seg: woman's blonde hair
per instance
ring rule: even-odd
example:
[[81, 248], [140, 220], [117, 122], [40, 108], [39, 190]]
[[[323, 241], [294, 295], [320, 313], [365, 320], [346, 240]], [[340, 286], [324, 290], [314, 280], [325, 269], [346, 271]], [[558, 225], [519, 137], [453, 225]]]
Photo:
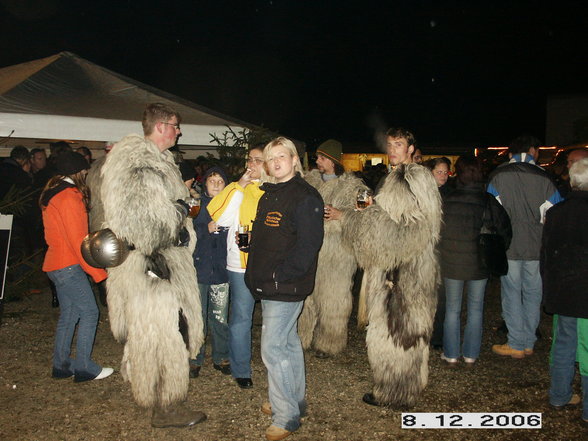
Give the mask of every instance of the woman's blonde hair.
[[[299, 174], [303, 177], [303, 171], [300, 159], [298, 152], [294, 143], [290, 140], [284, 137], [277, 137], [268, 143], [265, 147], [263, 151], [264, 160], [266, 164], [271, 158], [271, 151], [274, 147], [278, 146], [282, 146], [288, 150], [291, 156], [297, 158], [297, 160], [294, 166], [294, 172]], [[275, 182], [275, 178], [270, 176], [266, 180], [269, 182]]]

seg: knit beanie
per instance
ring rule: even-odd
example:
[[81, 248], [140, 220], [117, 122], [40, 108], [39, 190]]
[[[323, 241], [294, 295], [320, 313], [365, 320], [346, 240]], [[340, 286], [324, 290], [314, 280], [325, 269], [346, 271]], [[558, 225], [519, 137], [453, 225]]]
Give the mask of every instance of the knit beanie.
[[86, 170], [90, 168], [90, 166], [84, 157], [80, 154], [76, 152], [70, 151], [62, 151], [55, 159], [55, 169], [58, 174], [64, 176], [70, 176], [75, 174], [83, 170]]
[[317, 149], [316, 154], [324, 156], [329, 159], [341, 165], [342, 148], [342, 144], [340, 142], [333, 139], [329, 139], [321, 144]]

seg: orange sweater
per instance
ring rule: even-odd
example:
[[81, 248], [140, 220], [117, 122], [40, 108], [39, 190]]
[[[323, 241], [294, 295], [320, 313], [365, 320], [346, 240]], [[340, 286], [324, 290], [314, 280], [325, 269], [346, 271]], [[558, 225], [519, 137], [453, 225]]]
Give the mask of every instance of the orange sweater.
[[76, 188], [67, 188], [50, 199], [48, 206], [44, 208], [42, 214], [46, 240], [48, 247], [42, 270], [46, 272], [53, 271], [77, 264], [98, 283], [106, 278], [107, 274], [105, 270], [93, 267], [87, 264], [81, 255], [81, 244], [83, 239], [88, 233], [88, 218], [81, 194]]

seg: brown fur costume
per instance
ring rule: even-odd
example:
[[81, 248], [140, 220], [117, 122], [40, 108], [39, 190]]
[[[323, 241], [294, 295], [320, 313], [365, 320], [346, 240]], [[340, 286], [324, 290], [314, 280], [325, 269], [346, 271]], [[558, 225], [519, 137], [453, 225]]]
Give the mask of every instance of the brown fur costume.
[[[130, 381], [134, 397], [139, 405], [148, 407], [157, 406], [165, 407], [186, 398], [189, 381], [189, 358], [194, 358], [203, 341], [200, 301], [192, 255], [196, 239], [190, 218], [182, 220], [174, 205], [176, 199], [183, 199], [189, 195], [170, 151], [160, 152], [154, 143], [138, 135], [130, 135], [120, 141], [108, 156], [102, 170], [101, 194], [105, 216], [105, 225], [135, 248], [120, 266], [110, 269], [107, 281], [109, 316], [114, 337], [125, 344], [121, 370], [124, 379]], [[153, 278], [146, 274], [147, 259], [155, 250], [164, 256], [171, 273], [170, 280]], [[176, 247], [178, 232], [183, 225], [190, 233], [189, 247]], [[186, 320], [188, 341], [186, 345], [179, 329], [180, 310]]]
[[360, 266], [365, 268], [365, 274], [369, 323], [366, 340], [369, 359], [374, 378], [373, 396], [380, 404], [398, 406], [413, 406], [427, 383], [429, 344], [436, 304], [436, 289], [439, 278], [439, 271], [435, 248], [439, 238], [441, 215], [441, 201], [435, 182], [429, 170], [417, 164], [399, 165], [387, 178], [376, 198], [377, 203], [360, 212], [347, 213], [343, 222], [343, 235], [352, 245]]
[[[314, 289], [312, 295], [305, 300], [304, 308], [298, 322], [298, 331], [304, 348], [308, 349], [312, 345], [315, 349], [330, 354], [340, 353], [347, 345], [347, 326], [352, 307], [352, 292], [353, 275], [358, 266], [351, 249], [343, 244], [341, 237], [341, 220], [333, 220], [324, 222], [324, 241], [320, 251]], [[306, 181], [318, 190], [325, 203], [345, 212], [354, 209], [358, 190], [368, 188], [362, 181], [351, 173], [345, 173], [337, 178], [324, 182], [319, 171], [315, 170], [305, 176]]]

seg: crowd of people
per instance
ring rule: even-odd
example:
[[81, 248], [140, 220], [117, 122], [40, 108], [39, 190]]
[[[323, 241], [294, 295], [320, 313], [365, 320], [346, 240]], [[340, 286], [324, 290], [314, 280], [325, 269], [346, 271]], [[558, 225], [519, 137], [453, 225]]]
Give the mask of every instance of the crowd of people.
[[[509, 161], [485, 177], [479, 158], [462, 154], [453, 165], [446, 157], [423, 160], [412, 132], [397, 127], [385, 133], [390, 170], [378, 168], [365, 175], [344, 171], [341, 142], [331, 139], [316, 148], [316, 168], [305, 174], [295, 144], [281, 136], [264, 145], [249, 146], [244, 173], [233, 183], [222, 166], [214, 165], [197, 171], [191, 162], [179, 163], [170, 151], [181, 133], [181, 115], [168, 105], [153, 103], [144, 110], [142, 135], [130, 135], [108, 146], [107, 155], [95, 161], [85, 146], [73, 152], [68, 143], [54, 143], [48, 159], [42, 149], [13, 148], [10, 158], [1, 163], [2, 197], [12, 188], [33, 188], [40, 203], [16, 218], [14, 228], [25, 236], [26, 251], [47, 247], [43, 268], [51, 281], [61, 310], [56, 332], [52, 377], [80, 382], [108, 378], [115, 370], [98, 365], [91, 357], [99, 312], [91, 285], [95, 283], [108, 310], [113, 336], [125, 346], [120, 373], [129, 382], [137, 404], [152, 409], [152, 427], [189, 427], [206, 420], [206, 414], [185, 405], [190, 379], [200, 377], [205, 362], [206, 338], [210, 333], [212, 368], [234, 378], [238, 388], [254, 388], [251, 366], [253, 312], [257, 300], [261, 303], [263, 322], [260, 352], [268, 374], [268, 401], [260, 404], [260, 411], [273, 417], [265, 435], [268, 440], [281, 440], [297, 430], [306, 411], [304, 353], [320, 358], [333, 357], [346, 349], [354, 279], [360, 270], [362, 288], [358, 299], [360, 319], [368, 323], [366, 342], [374, 385], [362, 400], [372, 406], [413, 407], [427, 383], [429, 351], [438, 349], [446, 367], [474, 367], [481, 353], [484, 295], [492, 271], [481, 257], [479, 235], [485, 230], [501, 237], [509, 268], [501, 277], [502, 314], [508, 331], [506, 343], [491, 347], [495, 355], [519, 359], [533, 355], [542, 302], [554, 319], [550, 403], [556, 409], [583, 403], [582, 421], [588, 422], [588, 307], [585, 285], [587, 238], [582, 216], [588, 211], [588, 150], [573, 150], [568, 156], [569, 179], [558, 183], [536, 164], [540, 141], [525, 135], [510, 142]], [[129, 254], [119, 264], [103, 269], [84, 259], [80, 245], [89, 232], [109, 229]], [[572, 392], [576, 356], [580, 364], [584, 398]], [[462, 336], [461, 309], [466, 297], [467, 319]], [[75, 359], [71, 357], [71, 346], [77, 326]]]

